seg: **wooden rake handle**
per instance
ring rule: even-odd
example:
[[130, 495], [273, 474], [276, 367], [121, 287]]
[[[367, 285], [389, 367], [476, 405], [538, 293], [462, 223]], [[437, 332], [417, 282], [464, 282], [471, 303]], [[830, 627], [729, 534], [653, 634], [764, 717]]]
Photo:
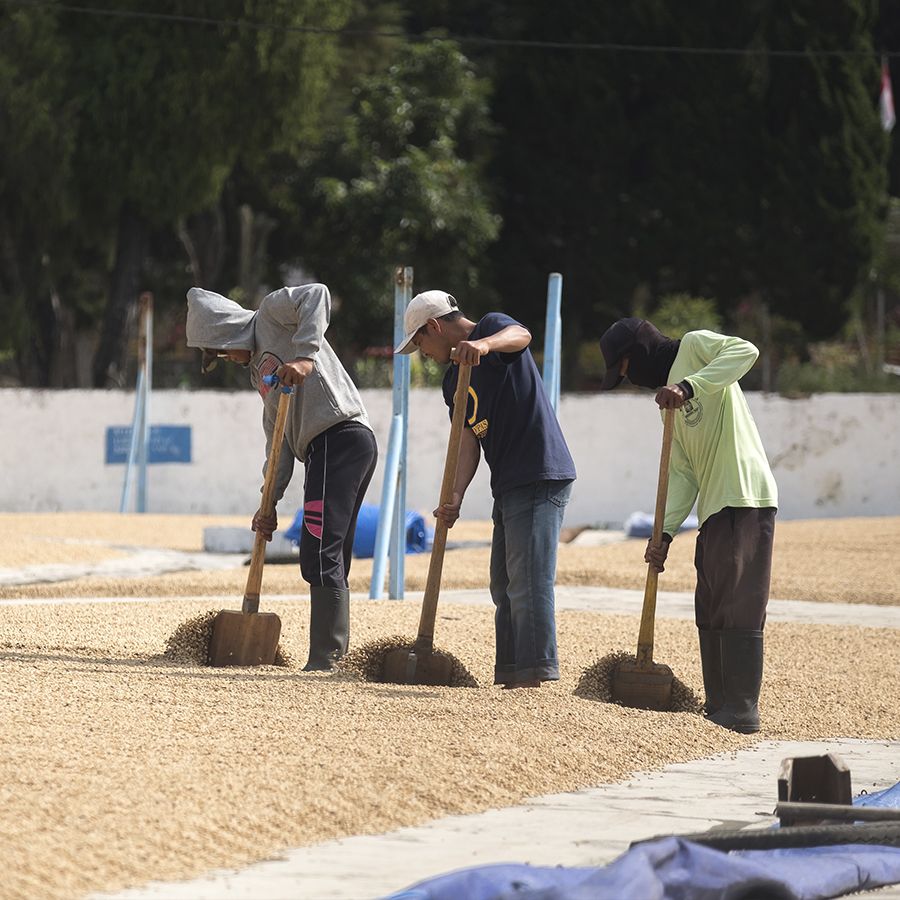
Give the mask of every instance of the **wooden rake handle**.
[[[274, 503], [273, 499], [276, 477], [292, 395], [292, 391], [285, 391], [278, 385], [280, 391], [278, 407], [267, 464], [260, 509], [263, 514], [269, 516], [274, 512]], [[243, 613], [258, 613], [266, 543], [266, 539], [260, 532], [256, 532], [242, 608]]]
[[[448, 527], [442, 520], [437, 519], [416, 644], [418, 650], [432, 650], [437, 605], [439, 594]], [[471, 372], [471, 365], [460, 364], [457, 384], [454, 396], [454, 405], [439, 504], [443, 505], [452, 502], [459, 458], [462, 435], [464, 426]]]
[[[648, 564], [637, 650], [637, 665], [648, 669], [652, 664], [658, 579], [658, 573]], [[651, 541], [654, 546], [659, 546], [661, 542], [665, 515], [669, 476], [669, 467], [674, 428], [675, 409], [667, 409], [665, 415], [654, 521]]]

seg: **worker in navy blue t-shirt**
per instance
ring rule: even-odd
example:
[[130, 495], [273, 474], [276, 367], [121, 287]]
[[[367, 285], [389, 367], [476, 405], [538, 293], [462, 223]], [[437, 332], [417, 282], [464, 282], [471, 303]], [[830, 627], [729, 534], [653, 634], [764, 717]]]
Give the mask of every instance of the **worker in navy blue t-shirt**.
[[[532, 687], [559, 678], [554, 605], [554, 586], [558, 542], [564, 513], [577, 472], [530, 350], [531, 333], [515, 320], [501, 313], [488, 313], [477, 324], [464, 316], [451, 294], [432, 289], [414, 297], [405, 312], [405, 339], [394, 352], [411, 353], [416, 350], [442, 364], [451, 363], [451, 351], [456, 348], [456, 361], [473, 366], [453, 501], [436, 509], [433, 514], [451, 528], [459, 516], [461, 504], [483, 452], [491, 473], [494, 524], [490, 570], [491, 593], [495, 608], [496, 651], [495, 682], [507, 688]], [[443, 395], [452, 415], [453, 398], [458, 376], [458, 366], [450, 364], [443, 381]]]

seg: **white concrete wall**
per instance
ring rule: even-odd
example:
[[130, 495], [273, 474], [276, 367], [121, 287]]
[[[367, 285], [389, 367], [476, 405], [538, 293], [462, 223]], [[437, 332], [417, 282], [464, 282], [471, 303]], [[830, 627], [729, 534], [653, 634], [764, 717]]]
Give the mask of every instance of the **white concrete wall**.
[[[900, 395], [822, 395], [801, 401], [750, 393], [749, 400], [779, 484], [782, 518], [900, 515]], [[133, 394], [109, 391], [55, 391], [0, 389], [0, 511], [118, 510], [125, 466], [104, 464], [106, 426], [131, 424]], [[149, 512], [251, 514], [258, 502], [264, 446], [260, 401], [255, 393], [158, 391], [152, 395], [152, 423], [192, 426], [192, 463], [151, 465], [148, 476]], [[619, 395], [564, 395], [559, 416], [580, 473], [566, 521], [570, 524], [619, 524], [634, 510], [653, 511], [661, 427], [651, 396]], [[408, 507], [428, 514], [437, 502], [449, 421], [438, 390], [414, 390], [411, 395]], [[384, 459], [391, 408], [390, 391], [363, 392]], [[491, 506], [488, 472], [483, 464], [464, 502], [464, 516], [487, 519]], [[299, 465], [286, 499], [292, 510], [301, 504], [302, 475]], [[379, 503], [382, 470], [380, 465], [365, 502]]]

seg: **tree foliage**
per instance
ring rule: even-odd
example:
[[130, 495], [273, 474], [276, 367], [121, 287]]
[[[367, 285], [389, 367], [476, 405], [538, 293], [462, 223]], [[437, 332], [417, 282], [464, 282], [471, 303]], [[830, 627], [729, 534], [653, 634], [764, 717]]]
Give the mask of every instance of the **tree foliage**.
[[[578, 334], [598, 334], [615, 317], [629, 312], [643, 296], [682, 291], [716, 297], [725, 312], [749, 294], [759, 293], [779, 311], [799, 319], [813, 335], [832, 334], [845, 317], [844, 302], [871, 259], [883, 210], [886, 140], [879, 126], [876, 101], [878, 74], [872, 43], [873, 4], [859, 0], [832, 3], [826, 20], [816, 4], [739, 4], [726, 11], [709, 0], [692, 6], [690, 16], [658, 0], [612, 5], [561, 0], [550, 7], [537, 1], [519, 5], [513, 35], [518, 38], [705, 48], [733, 48], [734, 54], [549, 52], [539, 58], [528, 48], [510, 50], [500, 56], [495, 114], [505, 136], [495, 165], [505, 226], [498, 249], [498, 267], [513, 277], [512, 294], [532, 298], [527, 313], [535, 317], [543, 298], [526, 286], [539, 284], [547, 270], [564, 271]], [[806, 57], [772, 57], [777, 50], [807, 50]], [[815, 54], [840, 48], [859, 54], [833, 58]], [[538, 178], [542, 190], [529, 189]]]
[[330, 284], [344, 303], [335, 325], [337, 334], [390, 343], [392, 315], [391, 274], [394, 264], [414, 263], [417, 290], [440, 286], [460, 295], [461, 301], [479, 287], [479, 269], [485, 247], [496, 237], [499, 221], [492, 211], [481, 174], [489, 133], [486, 81], [478, 78], [469, 62], [452, 42], [436, 40], [423, 44], [400, 44], [387, 71], [364, 76], [353, 86], [350, 110], [299, 172], [291, 201], [295, 204], [297, 228], [286, 231], [305, 267]]
[[[163, 359], [182, 345], [183, 290], [196, 282], [251, 303], [297, 271], [328, 282], [341, 305], [332, 334], [343, 350], [391, 342], [391, 272], [397, 263], [415, 266], [416, 288], [446, 287], [475, 315], [494, 305], [525, 321], [541, 337], [548, 271], [563, 272], [566, 339], [591, 340], [619, 315], [654, 308], [671, 295], [711, 298], [725, 326], [783, 323], [792, 347], [839, 332], [876, 270], [888, 288], [893, 273], [883, 253], [887, 189], [898, 184], [897, 151], [879, 125], [879, 53], [900, 41], [900, 18], [892, 6], [863, 0], [773, 4], [759, 0], [728, 6], [701, 0], [687, 8], [652, 0], [624, 4], [493, 0], [178, 0], [96, 0], [93, 12], [66, 6], [4, 6], [0, 23], [0, 355], [26, 384], [81, 384], [92, 367], [94, 383], [120, 383], [131, 311], [139, 290], [154, 290], [162, 307]], [[532, 45], [547, 42], [657, 47], [649, 52]], [[518, 40], [514, 45], [455, 42], [452, 34]], [[569, 384], [579, 357], [567, 352]]]
[[717, 309], [715, 299], [695, 297], [683, 293], [667, 295], [661, 298], [658, 305], [649, 318], [662, 333], [674, 339], [680, 339], [689, 331], [704, 329], [721, 332], [723, 325], [722, 318]]
[[[772, 308], [797, 320], [815, 337], [833, 336], [848, 316], [847, 299], [861, 279], [865, 279], [879, 244], [886, 201], [886, 167], [888, 141], [880, 125], [877, 103], [879, 68], [873, 46], [874, 4], [863, 0], [846, 0], [830, 4], [829, 29], [814, 28], [822, 7], [812, 2], [772, 8], [766, 31], [768, 48], [781, 49], [805, 44], [810, 52], [809, 60], [792, 66], [772, 63], [761, 93], [760, 178], [759, 254], [755, 280], [770, 299]], [[850, 50], [861, 55], [837, 57], [815, 54], [839, 49]]]
[[[351, 0], [168, 0], [155, 6], [153, 12], [213, 19], [224, 24], [199, 28], [179, 21], [127, 17], [147, 8], [140, 0], [119, 0], [108, 6], [118, 14], [110, 17], [27, 11], [19, 16], [31, 25], [20, 53], [31, 66], [46, 65], [45, 43], [53, 38], [59, 48], [47, 79], [61, 85], [44, 105], [52, 126], [60, 109], [71, 110], [70, 158], [64, 159], [51, 145], [44, 149], [51, 160], [69, 163], [66, 187], [77, 212], [78, 233], [55, 235], [55, 249], [71, 256], [74, 244], [86, 245], [80, 265], [101, 268], [99, 281], [108, 277], [100, 343], [94, 363], [94, 383], [102, 384], [119, 369], [129, 311], [136, 296], [154, 230], [175, 228], [182, 219], [215, 204], [236, 167], [263, 167], [269, 152], [291, 149], [316, 135], [320, 110], [339, 61], [336, 39], [295, 30], [306, 23], [333, 29], [343, 25], [351, 8]], [[34, 280], [24, 288], [33, 298], [28, 310], [31, 317], [46, 287]], [[78, 305], [79, 278], [71, 277], [63, 287], [64, 296]], [[246, 19], [263, 22], [275, 28], [238, 28], [226, 23]], [[16, 94], [4, 92], [4, 101], [15, 111]], [[47, 222], [59, 223], [59, 216], [51, 209]], [[33, 192], [22, 194], [30, 203]]]
[[55, 15], [47, 9], [22, 9], [10, 11], [0, 32], [0, 351], [13, 355], [24, 378], [36, 384], [47, 384], [59, 340], [53, 305], [58, 305], [57, 282], [68, 258], [65, 233], [76, 213], [73, 195], [74, 109], [66, 90], [66, 73], [71, 51], [59, 30]]

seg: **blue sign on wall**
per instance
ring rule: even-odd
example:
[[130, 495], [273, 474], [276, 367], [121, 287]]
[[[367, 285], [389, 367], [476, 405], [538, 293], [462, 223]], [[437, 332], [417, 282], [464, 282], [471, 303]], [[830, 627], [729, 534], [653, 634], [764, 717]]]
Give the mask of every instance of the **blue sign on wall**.
[[[151, 425], [148, 453], [148, 463], [191, 463], [191, 426]], [[127, 462], [131, 438], [131, 426], [111, 426], [106, 428], [106, 464], [122, 464]]]

